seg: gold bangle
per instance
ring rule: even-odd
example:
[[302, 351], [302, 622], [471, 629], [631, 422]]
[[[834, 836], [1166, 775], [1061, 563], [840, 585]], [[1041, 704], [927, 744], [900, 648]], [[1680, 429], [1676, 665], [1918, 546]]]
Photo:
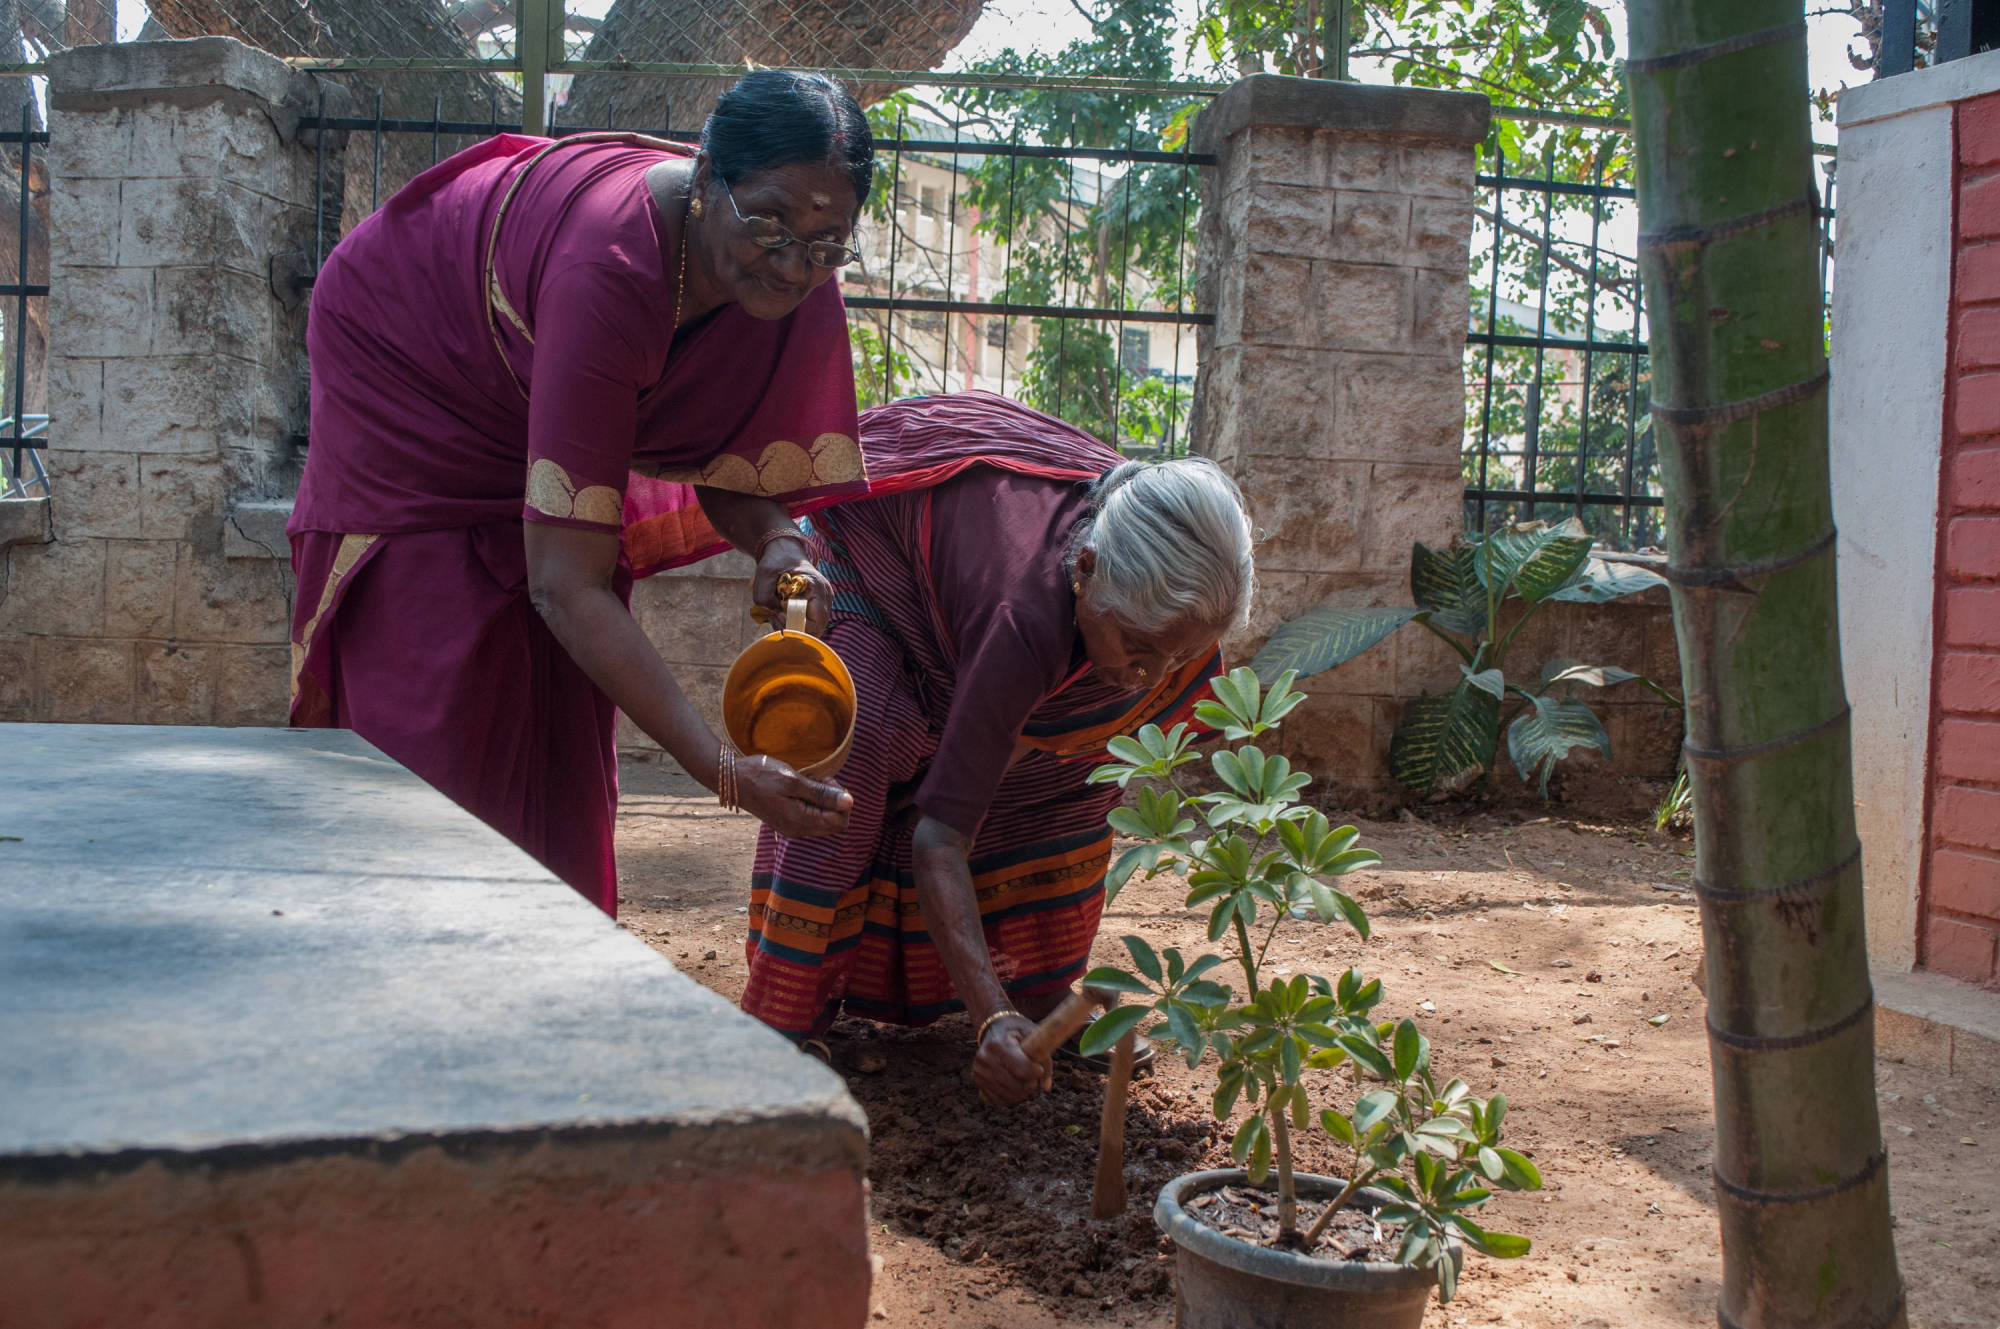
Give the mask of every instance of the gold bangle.
[[1026, 1019], [1017, 1009], [1006, 1007], [990, 1015], [979, 1028], [975, 1038], [975, 1046], [982, 1045], [987, 1034], [995, 1023], [1004, 1018], [1013, 1016]]
[[807, 545], [810, 552], [810, 543], [806, 534], [795, 526], [787, 526], [768, 530], [762, 534], [755, 544], [753, 550], [753, 560], [760, 563], [769, 545], [783, 539], [792, 539]]
[[733, 811], [738, 808], [737, 796], [738, 790], [734, 751], [729, 743], [725, 742], [719, 746], [716, 791], [719, 803], [723, 809]]

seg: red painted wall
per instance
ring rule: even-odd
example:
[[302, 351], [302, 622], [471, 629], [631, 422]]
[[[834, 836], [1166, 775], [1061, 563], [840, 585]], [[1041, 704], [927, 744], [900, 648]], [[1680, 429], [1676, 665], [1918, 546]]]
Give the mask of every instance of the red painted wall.
[[1928, 855], [1920, 911], [1919, 962], [1931, 971], [2000, 989], [2000, 94], [1960, 103], [1956, 109], [1956, 257], [1953, 286], [1952, 363], [1940, 476]]

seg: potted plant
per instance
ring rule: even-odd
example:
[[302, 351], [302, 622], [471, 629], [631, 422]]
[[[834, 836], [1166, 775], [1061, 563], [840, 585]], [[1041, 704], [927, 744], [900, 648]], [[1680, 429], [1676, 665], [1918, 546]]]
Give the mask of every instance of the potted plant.
[[[1210, 1326], [1419, 1326], [1433, 1284], [1448, 1301], [1455, 1291], [1464, 1246], [1503, 1258], [1526, 1253], [1527, 1239], [1483, 1229], [1471, 1216], [1495, 1191], [1540, 1188], [1535, 1164], [1499, 1142], [1507, 1108], [1503, 1095], [1479, 1099], [1461, 1079], [1438, 1084], [1429, 1043], [1412, 1020], [1375, 1021], [1383, 985], [1352, 967], [1333, 980], [1316, 974], [1265, 978], [1265, 959], [1281, 930], [1295, 921], [1343, 922], [1366, 939], [1370, 922], [1357, 902], [1330, 881], [1381, 861], [1352, 827], [1338, 827], [1298, 798], [1309, 778], [1254, 744], [1302, 700], [1287, 672], [1265, 692], [1250, 669], [1215, 678], [1196, 718], [1232, 742], [1209, 759], [1220, 789], [1191, 793], [1182, 769], [1199, 760], [1189, 726], [1149, 727], [1109, 745], [1114, 761], [1095, 770], [1092, 780], [1121, 784], [1132, 796], [1109, 816], [1113, 828], [1136, 840], [1106, 876], [1109, 898], [1137, 873], [1184, 875], [1189, 907], [1205, 906], [1209, 940], [1230, 943], [1226, 953], [1188, 958], [1131, 935], [1123, 939], [1134, 968], [1098, 967], [1084, 982], [1147, 999], [1115, 1009], [1089, 1028], [1083, 1051], [1100, 1053], [1150, 1019], [1147, 1036], [1179, 1050], [1192, 1069], [1212, 1055], [1219, 1069], [1212, 1110], [1226, 1122], [1241, 1103], [1250, 1107], [1231, 1139], [1237, 1170], [1189, 1173], [1163, 1189], [1155, 1219], [1175, 1243], [1182, 1329]], [[1316, 1127], [1354, 1155], [1345, 1180], [1295, 1171], [1295, 1140]], [[1316, 1103], [1306, 1072], [1333, 1069], [1320, 1089], [1339, 1088], [1334, 1101]], [[1255, 1191], [1276, 1179], [1268, 1204]]]

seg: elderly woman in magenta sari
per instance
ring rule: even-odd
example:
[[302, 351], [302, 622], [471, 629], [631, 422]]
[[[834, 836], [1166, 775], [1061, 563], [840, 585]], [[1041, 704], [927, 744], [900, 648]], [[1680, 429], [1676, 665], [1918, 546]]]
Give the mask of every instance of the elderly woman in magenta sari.
[[696, 778], [790, 837], [825, 836], [846, 824], [848, 795], [767, 758], [741, 758], [718, 741], [628, 611], [632, 579], [735, 546], [758, 560], [752, 597], [776, 609], [781, 574], [808, 575], [812, 618], [824, 624], [832, 596], [793, 520], [801, 512], [866, 492], [844, 311], [834, 276], [872, 182], [873, 144], [857, 104], [827, 79], [765, 71], [749, 75], [719, 101], [698, 151], [630, 135], [586, 135], [555, 141], [504, 134], [450, 158], [416, 179], [334, 248], [314, 289], [310, 315], [311, 449], [290, 529], [298, 587], [293, 634], [293, 724], [352, 728], [516, 842], [607, 912], [616, 912], [614, 715], [620, 709]]
[[1085, 783], [1113, 735], [1185, 718], [1219, 663], [1216, 641], [1247, 613], [1252, 581], [1251, 536], [1235, 486], [1205, 458], [1132, 463], [1083, 432], [1000, 397], [971, 393], [901, 402], [865, 413], [860, 428], [880, 492], [811, 517], [820, 566], [835, 588], [828, 639], [855, 675], [860, 704], [853, 749], [840, 777], [855, 799], [847, 829], [835, 838], [791, 838], [781, 826], [761, 832], [752, 881], [744, 1010], [810, 1048], [840, 1011], [888, 1023], [922, 1024], [963, 1009], [976, 1029], [972, 1079], [989, 1102], [1016, 1103], [1049, 1086], [1050, 1067], [1027, 1056], [1019, 1042], [1084, 972], [1099, 920], [1111, 840], [1105, 819], [1121, 791]]

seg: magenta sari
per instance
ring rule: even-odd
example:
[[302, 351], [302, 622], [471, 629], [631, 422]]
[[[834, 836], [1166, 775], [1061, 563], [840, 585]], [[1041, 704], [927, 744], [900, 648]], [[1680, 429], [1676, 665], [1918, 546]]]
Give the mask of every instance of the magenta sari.
[[836, 282], [821, 286], [788, 318], [765, 323], [729, 305], [675, 334], [682, 268], [644, 179], [647, 168], [688, 149], [627, 134], [550, 141], [503, 134], [445, 160], [410, 183], [334, 248], [315, 286], [309, 322], [312, 444], [290, 528], [298, 587], [293, 626], [293, 725], [350, 727], [513, 840], [608, 913], [616, 913], [614, 709], [548, 631], [528, 600], [521, 523], [529, 520], [621, 535], [620, 596], [633, 579], [725, 549], [694, 499], [694, 484], [774, 497], [799, 514], [866, 491], [844, 311]]

